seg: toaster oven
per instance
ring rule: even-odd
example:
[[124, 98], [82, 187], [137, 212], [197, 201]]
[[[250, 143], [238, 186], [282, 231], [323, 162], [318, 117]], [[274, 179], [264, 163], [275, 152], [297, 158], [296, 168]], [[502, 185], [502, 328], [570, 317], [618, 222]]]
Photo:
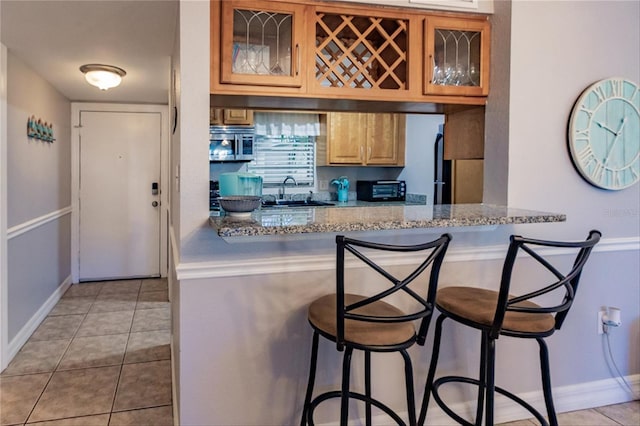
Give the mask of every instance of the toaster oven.
[[358, 180], [356, 185], [357, 197], [358, 200], [367, 201], [405, 201], [406, 195], [406, 184], [404, 180]]

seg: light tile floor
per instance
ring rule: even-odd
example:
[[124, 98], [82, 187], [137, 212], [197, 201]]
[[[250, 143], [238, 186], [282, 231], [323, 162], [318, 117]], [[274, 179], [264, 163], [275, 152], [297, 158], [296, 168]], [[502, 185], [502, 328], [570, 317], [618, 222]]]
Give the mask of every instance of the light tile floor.
[[166, 279], [144, 279], [75, 284], [71, 286], [5, 370], [0, 375], [0, 425], [84, 426], [131, 425], [173, 426], [170, 356], [170, 311]]
[[[147, 279], [76, 284], [71, 287], [0, 376], [0, 425], [85, 426], [129, 425], [142, 426], [173, 426], [170, 359], [170, 307], [167, 298], [167, 283], [165, 279]], [[640, 426], [640, 400], [632, 402], [560, 414], [559, 421], [561, 426], [608, 425]], [[504, 423], [500, 426], [534, 426], [536, 422], [529, 420]]]
[[[571, 412], [558, 413], [558, 422], [560, 426], [604, 426], [611, 425], [636, 426], [640, 425], [640, 401], [636, 400], [630, 402]], [[539, 422], [532, 420], [522, 420], [514, 422], [504, 423], [498, 426], [531, 426], [538, 425]]]

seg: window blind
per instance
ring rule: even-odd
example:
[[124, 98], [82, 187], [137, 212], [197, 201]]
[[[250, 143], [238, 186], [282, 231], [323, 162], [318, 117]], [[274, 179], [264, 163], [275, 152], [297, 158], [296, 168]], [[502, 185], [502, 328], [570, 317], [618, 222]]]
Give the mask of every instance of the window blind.
[[[320, 127], [318, 114], [307, 114], [272, 112], [255, 112], [254, 116], [256, 133], [254, 160], [248, 164], [248, 171], [263, 176], [263, 187], [279, 187], [288, 175], [295, 179], [298, 186], [307, 187], [313, 187], [315, 178], [315, 137], [319, 135]], [[288, 185], [293, 183], [288, 181]]]
[[297, 186], [314, 187], [315, 163], [315, 137], [309, 136], [275, 136], [257, 135], [254, 145], [255, 149], [254, 160], [248, 164], [248, 171], [263, 176], [263, 186], [268, 187], [280, 186], [287, 176], [291, 176], [295, 179]]

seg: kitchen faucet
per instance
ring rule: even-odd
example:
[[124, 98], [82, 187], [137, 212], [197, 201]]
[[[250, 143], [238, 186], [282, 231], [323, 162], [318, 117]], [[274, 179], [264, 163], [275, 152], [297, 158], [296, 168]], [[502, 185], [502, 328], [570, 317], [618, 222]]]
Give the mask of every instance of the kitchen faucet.
[[293, 176], [288, 175], [284, 180], [281, 185], [281, 187], [278, 192], [280, 200], [284, 199], [285, 195], [285, 193], [286, 183], [290, 180], [292, 180], [295, 186], [297, 186], [297, 182]]

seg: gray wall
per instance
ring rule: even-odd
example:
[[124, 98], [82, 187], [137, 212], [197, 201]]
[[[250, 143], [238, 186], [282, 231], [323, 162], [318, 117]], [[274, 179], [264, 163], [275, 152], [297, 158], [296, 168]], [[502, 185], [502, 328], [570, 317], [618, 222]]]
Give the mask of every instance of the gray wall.
[[[566, 126], [571, 107], [581, 91], [595, 80], [611, 76], [623, 76], [640, 81], [640, 38], [638, 22], [640, 3], [619, 1], [548, 1], [496, 2], [494, 22], [499, 22], [493, 45], [503, 49], [493, 65], [494, 75], [487, 113], [487, 167], [491, 169], [487, 185], [497, 189], [492, 199], [516, 207], [567, 213], [566, 223], [508, 226], [500, 226], [493, 230], [455, 230], [450, 253], [468, 257], [505, 244], [512, 233], [542, 238], [582, 239], [592, 227], [603, 231], [604, 241], [587, 266], [576, 301], [561, 331], [549, 339], [553, 387], [564, 387], [565, 393], [557, 394], [561, 411], [591, 404], [603, 405], [602, 392], [592, 384], [615, 377], [607, 360], [605, 339], [596, 333], [596, 312], [604, 305], [622, 307], [623, 325], [612, 331], [610, 348], [623, 375], [640, 374], [640, 306], [640, 273], [638, 261], [638, 225], [639, 186], [613, 193], [592, 188], [574, 171], [566, 147]], [[289, 424], [298, 420], [308, 366], [310, 331], [303, 315], [309, 301], [332, 288], [330, 270], [296, 274], [287, 273], [213, 279], [185, 279], [180, 282], [181, 419], [184, 423], [213, 422], [223, 424]], [[499, 339], [497, 383], [520, 394], [540, 392], [536, 343]], [[442, 369], [452, 374], [474, 374], [477, 370], [479, 346], [477, 335], [457, 326], [447, 326]], [[486, 260], [453, 260], [444, 265], [441, 285], [470, 284], [495, 289], [502, 261], [494, 256]], [[339, 382], [339, 355], [327, 343], [320, 352], [323, 390]], [[414, 350], [416, 383], [423, 383], [430, 354], [428, 350]], [[397, 376], [376, 381], [376, 389], [388, 394], [400, 389]], [[266, 255], [296, 263], [298, 253], [279, 252], [275, 244], [264, 248]], [[539, 284], [526, 268], [519, 288], [525, 291]], [[387, 376], [400, 369], [387, 363], [375, 373]], [[456, 392], [454, 401], [470, 401], [474, 397]], [[205, 163], [182, 161], [182, 167], [206, 167]], [[553, 260], [570, 263], [568, 256], [556, 255]], [[196, 144], [196, 140], [183, 140], [183, 144]], [[323, 419], [334, 418], [335, 410]], [[566, 392], [572, 392], [567, 405]]]
[[[599, 227], [606, 238], [637, 237], [640, 233], [639, 209], [640, 203], [640, 190], [638, 185], [622, 191], [605, 191], [587, 184], [573, 168], [568, 152], [566, 141], [567, 124], [573, 104], [584, 89], [594, 82], [604, 78], [618, 76], [640, 82], [640, 3], [624, 1], [545, 2], [517, 1], [512, 3], [511, 71], [509, 105], [509, 179], [508, 200], [510, 205], [563, 212], [567, 214], [567, 224], [558, 236], [576, 235], [591, 227]], [[634, 265], [619, 265], [626, 268]]]
[[587, 267], [576, 302], [561, 333], [553, 339], [555, 385], [584, 382], [612, 376], [605, 361], [603, 336], [595, 334], [596, 311], [603, 305], [622, 307], [624, 325], [612, 331], [613, 352], [624, 374], [640, 373], [640, 359], [638, 354], [640, 322], [640, 270], [638, 255], [640, 189], [638, 185], [622, 191], [607, 191], [595, 188], [584, 181], [573, 168], [566, 144], [567, 123], [573, 104], [583, 90], [593, 82], [607, 77], [622, 76], [638, 82], [640, 78], [640, 3], [623, 1], [540, 2], [536, 1], [517, 1], [512, 3], [510, 81], [509, 98], [509, 157], [508, 204], [514, 206], [566, 213], [567, 222], [557, 226], [541, 225], [517, 227], [515, 231], [545, 238], [575, 238], [585, 235], [592, 227], [601, 230], [606, 241], [613, 242], [633, 241], [635, 249], [606, 253], [596, 253], [592, 263]]
[[[38, 226], [10, 239], [8, 243], [8, 337], [10, 342], [56, 290], [70, 276], [70, 215], [66, 214], [46, 223], [42, 222], [44, 216], [70, 207], [71, 202], [70, 187], [70, 102], [41, 77], [33, 72], [28, 66], [9, 52], [7, 67], [7, 188], [8, 227], [10, 237], [11, 231], [30, 221], [35, 221]], [[53, 124], [55, 143], [48, 143], [26, 137], [27, 120], [31, 115]]]

